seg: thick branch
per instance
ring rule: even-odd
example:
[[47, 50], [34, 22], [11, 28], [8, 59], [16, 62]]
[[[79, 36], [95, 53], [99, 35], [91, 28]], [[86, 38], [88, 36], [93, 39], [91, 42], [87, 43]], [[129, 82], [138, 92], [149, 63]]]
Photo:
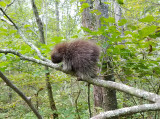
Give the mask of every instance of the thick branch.
[[116, 89], [116, 90], [124, 92], [130, 94], [134, 96], [148, 100], [152, 102], [160, 102], [160, 95], [158, 95], [154, 93], [148, 92], [144, 90], [139, 89], [125, 85], [126, 84], [118, 83], [110, 81], [100, 80], [99, 78], [95, 79], [97, 78], [93, 79], [86, 79], [82, 81], [85, 81], [94, 85], [95, 85], [108, 88]]
[[[148, 100], [152, 102], [159, 102], [160, 100], [160, 96], [156, 94], [152, 93], [142, 90], [132, 87], [126, 85], [121, 83], [118, 83], [110, 81], [100, 80], [99, 78], [95, 79], [97, 78], [93, 79], [86, 79], [82, 80], [85, 81], [91, 84], [104, 87], [109, 88], [115, 89], [132, 95], [134, 96]], [[13, 50], [5, 49], [0, 49], [0, 53], [11, 53], [18, 56], [23, 60], [26, 60], [34, 62], [46, 66], [57, 69], [58, 70], [62, 71], [62, 69], [57, 65], [50, 62], [52, 61], [48, 62], [47, 62], [33, 58], [34, 57], [29, 57], [25, 56], [18, 52]], [[63, 71], [65, 73], [73, 75], [69, 72], [67, 72]]]
[[110, 111], [104, 112], [91, 118], [92, 119], [104, 119], [117, 117], [122, 116], [129, 115], [142, 112], [149, 111], [153, 111], [160, 110], [160, 103], [155, 103], [153, 104], [149, 104], [139, 105], [131, 107], [128, 107], [120, 109]]
[[38, 119], [42, 119], [41, 115], [39, 113], [35, 108], [31, 102], [29, 98], [28, 98], [23, 94], [24, 93], [20, 91], [8, 78], [4, 76], [2, 72], [0, 70], [0, 76], [6, 84], [16, 92], [28, 105], [37, 117]]

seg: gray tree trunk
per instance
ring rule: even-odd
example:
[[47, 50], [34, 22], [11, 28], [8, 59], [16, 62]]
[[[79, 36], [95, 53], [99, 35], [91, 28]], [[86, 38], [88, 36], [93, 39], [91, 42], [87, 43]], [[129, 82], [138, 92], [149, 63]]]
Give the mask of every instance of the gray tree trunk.
[[[102, 96], [102, 97], [99, 98], [102, 99], [103, 99], [102, 106], [102, 108], [106, 111], [117, 109], [117, 104], [116, 91], [112, 89], [104, 88], [100, 88], [99, 90], [103, 89], [102, 90], [101, 92], [103, 93]], [[101, 27], [102, 26], [101, 23], [100, 18], [103, 17], [108, 18], [108, 5], [103, 3], [98, 0], [95, 0], [95, 9], [98, 9], [99, 12], [101, 12], [101, 15], [98, 16], [96, 20], [97, 20], [97, 28]], [[103, 59], [102, 66], [104, 63], [104, 66], [107, 66], [102, 70], [105, 70], [106, 74], [103, 75], [105, 75], [103, 79], [104, 80], [106, 80], [115, 81], [113, 73], [113, 70], [111, 64], [110, 58], [107, 58], [109, 57], [105, 55], [106, 57], [103, 57]], [[103, 36], [102, 37], [101, 35], [100, 40], [104, 40], [104, 38], [106, 42], [108, 39]], [[106, 72], [108, 67], [109, 68], [112, 70], [110, 72]], [[96, 93], [96, 91], [94, 95], [98, 95]], [[103, 51], [107, 51], [104, 49], [103, 49]], [[107, 64], [105, 63], [103, 62], [107, 62]], [[106, 2], [108, 1], [103, 1]], [[105, 53], [107, 52], [103, 52]], [[96, 86], [95, 88], [97, 88]], [[107, 46], [108, 48], [108, 45]], [[109, 74], [111, 75], [108, 75]]]
[[[106, 18], [108, 17], [108, 5], [107, 5], [103, 3], [98, 0], [96, 0], [94, 1], [94, 6], [93, 4], [92, 0], [87, 0], [86, 2], [91, 6], [89, 7], [84, 9], [83, 13], [82, 14], [82, 25], [85, 27], [89, 28], [91, 30], [95, 30], [101, 27], [101, 23], [100, 19], [102, 16]], [[117, 102], [116, 95], [116, 91], [112, 89], [104, 88], [96, 86], [94, 86], [94, 99], [95, 113], [98, 113], [98, 111], [96, 107], [100, 107], [104, 109], [105, 111], [117, 109]], [[97, 16], [95, 16], [89, 12], [93, 9], [96, 9], [98, 9], [100, 13], [101, 11], [101, 15]], [[114, 76], [112, 75], [108, 75], [110, 76], [105, 76], [103, 80], [110, 80], [114, 81]], [[104, 60], [102, 61], [107, 61], [107, 64], [109, 68], [112, 68], [110, 64], [110, 62], [108, 62], [108, 57], [104, 57]], [[108, 39], [103, 36], [102, 37], [101, 35], [100, 40], [106, 39], [106, 40]], [[103, 70], [106, 70], [107, 72], [107, 67]], [[110, 73], [111, 72], [107, 73], [106, 75]], [[113, 74], [112, 72], [111, 74]], [[103, 62], [102, 63], [103, 65]], [[113, 73], [113, 70], [112, 71]]]

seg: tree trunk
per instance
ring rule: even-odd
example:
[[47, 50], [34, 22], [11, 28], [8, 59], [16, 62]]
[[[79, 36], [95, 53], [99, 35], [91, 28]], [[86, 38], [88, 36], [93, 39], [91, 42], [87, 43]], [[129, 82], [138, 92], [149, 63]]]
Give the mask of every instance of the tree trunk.
[[[52, 88], [50, 83], [49, 78], [50, 73], [49, 72], [49, 68], [46, 66], [45, 65], [45, 69], [46, 71], [47, 69], [48, 73], [45, 73], [46, 77], [46, 85], [48, 93], [49, 100], [51, 109], [54, 111], [53, 114], [53, 119], [57, 119], [58, 118], [58, 114], [55, 112], [57, 111], [54, 99], [53, 98]], [[32, 6], [34, 13], [34, 14], [36, 18], [36, 20], [38, 27], [40, 35], [40, 42], [43, 44], [45, 44], [44, 32], [43, 28], [43, 24], [39, 16], [39, 14], [36, 6], [34, 0], [31, 0]]]
[[[97, 104], [96, 102], [101, 100], [104, 102], [98, 103], [101, 105], [94, 105], [97, 106], [101, 107], [106, 111], [117, 109], [117, 104], [116, 91], [112, 89], [97, 87], [98, 86], [94, 86], [95, 89], [99, 91], [98, 92], [94, 92], [94, 95], [100, 95], [99, 93], [101, 92], [102, 93], [101, 96], [97, 96], [100, 98], [95, 100], [95, 104]], [[105, 57], [103, 57], [103, 60], [102, 65], [105, 65], [101, 67], [105, 67], [101, 70], [104, 70], [106, 73], [104, 77], [103, 76], [103, 80], [111, 81], [115, 81], [113, 73], [113, 68], [112, 70], [111, 62], [109, 57], [105, 55]], [[108, 5], [100, 2], [99, 0], [95, 0], [95, 9], [98, 9], [99, 13], [100, 11], [101, 13], [102, 14], [96, 17], [97, 29], [101, 27], [102, 26], [101, 23], [100, 18], [103, 17], [108, 18]], [[109, 40], [106, 37], [102, 36], [101, 35], [100, 40]], [[106, 72], [109, 67], [111, 70], [110, 72]], [[106, 51], [107, 47], [110, 47], [107, 45], [106, 49], [103, 49], [103, 51]], [[104, 54], [107, 52], [103, 52]], [[105, 2], [107, 2], [106, 0]], [[108, 63], [105, 63], [106, 62]]]
[[[90, 7], [83, 9], [82, 16], [82, 23], [83, 27], [86, 27], [90, 29], [91, 30], [95, 30], [101, 27], [101, 23], [100, 19], [102, 16], [106, 18], [108, 17], [108, 5], [105, 4], [100, 2], [99, 0], [95, 0], [94, 2], [94, 6], [96, 10], [97, 8], [101, 14], [101, 15], [95, 17], [94, 15], [89, 12], [92, 10], [93, 6], [93, 2], [91, 0], [87, 0], [86, 3], [87, 3], [91, 6]], [[105, 111], [110, 110], [118, 109], [117, 108], [116, 91], [112, 89], [104, 88], [96, 86], [94, 86], [94, 104], [96, 113], [98, 111], [96, 107], [100, 107], [104, 109]], [[109, 76], [105, 76], [103, 80], [110, 80], [114, 81], [113, 75], [109, 75]], [[104, 39], [108, 40], [103, 36], [101, 36], [100, 40]], [[105, 61], [107, 60], [108, 62], [108, 58], [104, 57]], [[107, 69], [102, 69], [105, 70], [107, 71]], [[107, 75], [109, 73], [105, 74]], [[102, 63], [103, 65], [103, 62]]]

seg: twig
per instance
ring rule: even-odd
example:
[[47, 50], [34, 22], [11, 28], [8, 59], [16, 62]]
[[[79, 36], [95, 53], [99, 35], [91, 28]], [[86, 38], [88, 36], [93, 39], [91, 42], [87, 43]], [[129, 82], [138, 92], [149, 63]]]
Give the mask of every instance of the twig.
[[79, 114], [78, 105], [78, 99], [80, 95], [81, 91], [80, 89], [79, 91], [75, 101], [75, 105], [77, 114], [78, 115], [78, 119], [81, 119]]
[[88, 83], [88, 106], [90, 118], [92, 117], [91, 107], [90, 102], [90, 83]]
[[10, 18], [1, 7], [0, 9], [2, 12], [8, 19], [13, 25], [18, 31], [18, 27], [17, 26]]
[[12, 2], [5, 7], [4, 11], [6, 11], [8, 7], [10, 7], [15, 1], [16, 0], [12, 0]]

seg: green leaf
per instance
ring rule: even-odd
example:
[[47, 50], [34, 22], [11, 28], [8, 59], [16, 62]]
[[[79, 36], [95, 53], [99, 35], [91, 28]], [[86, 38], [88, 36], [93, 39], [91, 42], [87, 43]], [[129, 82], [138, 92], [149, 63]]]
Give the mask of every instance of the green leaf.
[[158, 26], [153, 25], [151, 26], [147, 26], [141, 30], [138, 31], [140, 38], [143, 38], [155, 32], [155, 31], [157, 27]]
[[97, 15], [101, 15], [101, 12], [98, 10], [93, 10], [89, 12], [93, 14], [94, 13]]
[[25, 27], [24, 28], [30, 27], [31, 26], [27, 24], [23, 26]]
[[87, 0], [78, 0], [81, 2], [85, 2]]
[[112, 3], [106, 2], [102, 2], [105, 4], [109, 4], [110, 5]]
[[89, 6], [89, 4], [87, 3], [83, 3], [81, 6], [82, 9], [88, 8]]
[[82, 13], [84, 9], [89, 7], [89, 4], [87, 3], [83, 3], [81, 6], [80, 13]]
[[125, 19], [121, 19], [118, 23], [119, 26], [122, 26], [127, 23], [127, 20]]
[[84, 27], [80, 27], [85, 31], [91, 33], [92, 31], [88, 28]]
[[42, 72], [47, 73], [49, 73], [49, 70], [42, 70]]
[[120, 49], [124, 49], [125, 47], [125, 45], [117, 45], [116, 47]]
[[16, 33], [18, 31], [16, 30], [10, 30], [9, 33], [10, 34]]
[[9, 62], [0, 62], [0, 71], [4, 71], [9, 67], [7, 66], [11, 63]]
[[116, 1], [120, 4], [124, 4], [124, 1], [122, 0], [118, 0]]
[[2, 1], [0, 1], [0, 6], [5, 7], [6, 5], [6, 3]]
[[8, 68], [6, 67], [0, 67], [0, 71], [5, 72], [5, 70]]
[[78, 35], [75, 35], [70, 38], [78, 38]]
[[139, 20], [141, 22], [151, 22], [155, 21], [154, 17], [150, 15], [146, 16], [146, 17]]
[[3, 32], [7, 32], [7, 29], [5, 29], [1, 27], [0, 26], [0, 31]]
[[133, 30], [136, 30], [137, 28], [137, 26], [133, 26], [132, 25], [128, 26]]
[[58, 37], [56, 36], [52, 38], [52, 42], [57, 43], [55, 44], [62, 42], [63, 37]]
[[125, 36], [129, 35], [128, 34], [132, 35], [132, 31], [124, 31]]
[[115, 19], [112, 17], [107, 18], [103, 17], [101, 17], [100, 20], [105, 23], [111, 22], [109, 23], [115, 23]]

